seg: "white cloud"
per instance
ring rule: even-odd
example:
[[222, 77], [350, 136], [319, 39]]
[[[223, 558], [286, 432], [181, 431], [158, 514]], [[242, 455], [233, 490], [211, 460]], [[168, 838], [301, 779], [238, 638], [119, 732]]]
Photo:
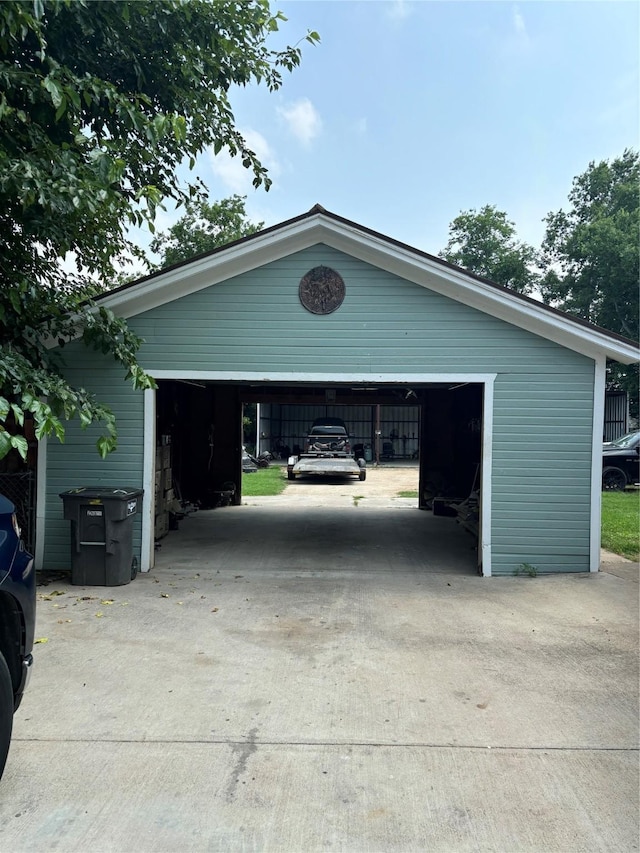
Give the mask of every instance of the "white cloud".
[[316, 109], [308, 98], [302, 98], [289, 106], [279, 107], [278, 112], [286, 121], [291, 132], [303, 145], [309, 145], [313, 139], [319, 135], [322, 129], [322, 121]]
[[515, 30], [518, 35], [522, 35], [526, 37], [526, 28], [523, 16], [517, 6], [513, 10], [513, 22]]
[[356, 134], [363, 136], [367, 134], [368, 128], [368, 122], [366, 117], [362, 117], [357, 119], [354, 126]]
[[405, 20], [411, 13], [410, 7], [405, 0], [391, 0], [393, 1], [387, 5], [387, 16], [392, 19], [397, 20]]
[[511, 37], [511, 48], [521, 51], [529, 49], [531, 45], [530, 37], [526, 25], [525, 19], [518, 6], [514, 6], [512, 12], [512, 23], [513, 31]]
[[[235, 194], [245, 195], [253, 190], [253, 171], [242, 166], [242, 156], [231, 157], [227, 151], [223, 150], [216, 156], [212, 148], [208, 152], [213, 173], [224, 185], [228, 190]], [[274, 182], [280, 171], [278, 160], [265, 138], [257, 131], [240, 129], [242, 134], [248, 146], [256, 155], [262, 164], [268, 171], [270, 177]]]

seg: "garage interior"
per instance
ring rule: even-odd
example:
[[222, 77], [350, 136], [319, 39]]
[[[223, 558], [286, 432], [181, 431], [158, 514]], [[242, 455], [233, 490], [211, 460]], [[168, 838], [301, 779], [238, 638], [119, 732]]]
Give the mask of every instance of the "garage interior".
[[[457, 515], [451, 507], [475, 495], [475, 521], [462, 525], [477, 541], [482, 463], [483, 387], [481, 383], [428, 383], [409, 387], [400, 383], [392, 385], [314, 384], [276, 385], [271, 382], [254, 383], [209, 381], [197, 379], [159, 380], [156, 395], [155, 540], [162, 539], [170, 529], [176, 529], [175, 509], [188, 504], [201, 509], [216, 508], [221, 502], [242, 505], [242, 446], [248, 445], [258, 453], [267, 449], [280, 457], [273, 464], [286, 464], [287, 455], [300, 447], [314, 418], [325, 415], [341, 417], [350, 431], [352, 447], [367, 460], [367, 466], [402, 464], [418, 466], [418, 507], [442, 515]], [[248, 433], [246, 413], [253, 415]]]

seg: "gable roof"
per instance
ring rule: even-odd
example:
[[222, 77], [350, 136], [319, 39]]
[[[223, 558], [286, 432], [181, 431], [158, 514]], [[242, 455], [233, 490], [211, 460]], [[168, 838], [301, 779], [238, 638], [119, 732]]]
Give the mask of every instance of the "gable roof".
[[445, 296], [527, 330], [592, 358], [605, 357], [629, 364], [640, 360], [640, 348], [633, 341], [557, 310], [434, 256], [348, 220], [316, 205], [306, 213], [140, 279], [100, 296], [96, 301], [126, 319], [320, 243]]

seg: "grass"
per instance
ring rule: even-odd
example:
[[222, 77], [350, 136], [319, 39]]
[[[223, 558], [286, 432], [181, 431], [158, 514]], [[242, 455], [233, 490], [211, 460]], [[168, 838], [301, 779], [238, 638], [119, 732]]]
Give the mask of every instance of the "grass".
[[288, 482], [287, 478], [286, 469], [278, 465], [274, 465], [267, 468], [259, 468], [256, 472], [242, 475], [242, 497], [272, 496], [281, 494]]
[[418, 498], [418, 490], [405, 490], [397, 492], [397, 496], [403, 498]]
[[628, 490], [619, 492], [602, 492], [602, 547], [612, 552], [633, 560], [638, 560], [640, 556], [640, 490]]

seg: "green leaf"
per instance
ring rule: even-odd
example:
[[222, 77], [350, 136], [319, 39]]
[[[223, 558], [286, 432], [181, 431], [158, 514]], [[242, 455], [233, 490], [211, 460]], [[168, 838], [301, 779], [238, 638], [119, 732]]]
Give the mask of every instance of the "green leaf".
[[96, 445], [100, 456], [104, 459], [117, 448], [117, 444], [114, 438], [110, 436], [101, 436], [97, 441]]
[[44, 88], [51, 96], [51, 100], [55, 108], [60, 107], [63, 102], [63, 93], [62, 88], [58, 82], [49, 76], [46, 76], [43, 81], [42, 84]]
[[24, 423], [24, 412], [17, 404], [11, 403], [11, 409], [14, 415], [17, 424], [21, 427]]
[[12, 447], [18, 450], [20, 456], [25, 460], [27, 455], [28, 449], [28, 444], [26, 439], [22, 436], [18, 435], [11, 436], [10, 442]]
[[10, 434], [0, 427], [0, 459], [4, 458], [9, 452], [12, 449], [11, 438]]
[[57, 109], [55, 114], [55, 118], [56, 122], [60, 120], [65, 113], [67, 108], [67, 100], [63, 95], [60, 100], [60, 103]]

